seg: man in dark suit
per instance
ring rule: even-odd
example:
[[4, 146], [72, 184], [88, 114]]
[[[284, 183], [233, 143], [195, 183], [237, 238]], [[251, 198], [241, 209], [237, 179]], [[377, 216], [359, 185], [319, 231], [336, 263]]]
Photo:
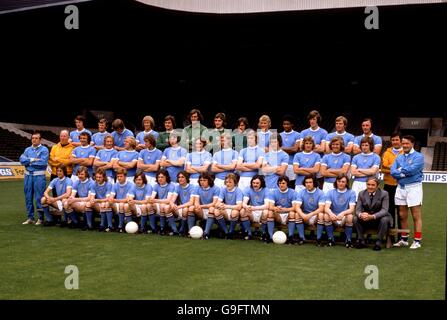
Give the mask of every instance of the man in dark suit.
[[354, 218], [354, 222], [358, 235], [358, 241], [356, 246], [358, 249], [367, 247], [364, 240], [364, 230], [373, 228], [378, 230], [377, 233], [377, 240], [372, 250], [378, 251], [381, 250], [382, 239], [387, 235], [390, 224], [392, 224], [392, 217], [389, 212], [389, 197], [388, 192], [379, 188], [379, 180], [374, 177], [369, 177], [366, 183], [367, 189], [359, 193], [356, 209], [356, 215]]

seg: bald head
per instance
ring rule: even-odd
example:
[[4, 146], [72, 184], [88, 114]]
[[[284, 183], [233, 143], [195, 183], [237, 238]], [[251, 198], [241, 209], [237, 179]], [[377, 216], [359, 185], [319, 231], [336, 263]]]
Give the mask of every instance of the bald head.
[[69, 132], [66, 130], [62, 130], [60, 133], [59, 137], [60, 139], [60, 143], [63, 145], [68, 144], [69, 136]]

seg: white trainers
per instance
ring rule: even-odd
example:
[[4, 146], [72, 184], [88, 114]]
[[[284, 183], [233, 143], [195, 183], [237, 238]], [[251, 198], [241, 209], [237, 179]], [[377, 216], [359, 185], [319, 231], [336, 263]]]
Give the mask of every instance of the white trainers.
[[401, 239], [399, 242], [393, 244], [394, 247], [407, 247], [409, 245], [408, 241], [405, 241]]
[[28, 219], [21, 224], [23, 225], [27, 225], [36, 223], [33, 221], [35, 220], [30, 219]]
[[38, 219], [35, 224], [35, 225], [39, 225], [43, 224], [43, 221], [40, 219]]
[[414, 241], [410, 247], [410, 249], [417, 249], [421, 247], [421, 246], [420, 242], [416, 241]]

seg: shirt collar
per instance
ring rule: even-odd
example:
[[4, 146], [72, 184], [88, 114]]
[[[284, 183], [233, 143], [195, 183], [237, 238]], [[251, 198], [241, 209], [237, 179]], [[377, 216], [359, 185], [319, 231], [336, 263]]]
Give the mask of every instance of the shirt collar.
[[337, 192], [342, 193], [346, 193], [348, 189], [349, 188], [346, 188], [342, 191], [338, 189], [337, 190], [336, 188]]
[[316, 129], [312, 129], [312, 127], [309, 127], [309, 130], [313, 132], [315, 132], [319, 130], [320, 129], [319, 125]]
[[315, 188], [311, 191], [309, 191], [306, 189], [307, 192], [312, 194], [316, 192], [317, 188]]
[[41, 147], [43, 145], [41, 144], [40, 144], [36, 147], [32, 146], [33, 149], [37, 149]]
[[292, 130], [289, 132], [283, 131], [284, 134], [289, 135], [295, 132], [296, 131]]

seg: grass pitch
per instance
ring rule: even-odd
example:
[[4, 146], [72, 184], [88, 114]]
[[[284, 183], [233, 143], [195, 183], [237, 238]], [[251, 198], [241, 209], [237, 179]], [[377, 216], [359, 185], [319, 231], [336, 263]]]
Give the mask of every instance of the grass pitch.
[[[423, 248], [414, 251], [404, 248], [394, 248], [377, 252], [367, 249], [347, 249], [343, 246], [316, 248], [313, 242], [302, 246], [268, 245], [256, 240], [251, 241], [211, 239], [206, 241], [151, 235], [133, 235], [113, 233], [86, 232], [56, 227], [46, 228], [38, 226], [20, 224], [26, 219], [22, 181], [0, 182], [0, 299], [445, 299], [447, 187], [445, 185], [424, 184], [423, 231]], [[67, 276], [64, 272], [67, 265], [76, 265], [79, 270], [79, 290], [67, 290], [64, 284]], [[369, 265], [376, 265], [379, 271], [379, 290], [366, 290], [364, 283], [367, 275], [364, 268]]]

